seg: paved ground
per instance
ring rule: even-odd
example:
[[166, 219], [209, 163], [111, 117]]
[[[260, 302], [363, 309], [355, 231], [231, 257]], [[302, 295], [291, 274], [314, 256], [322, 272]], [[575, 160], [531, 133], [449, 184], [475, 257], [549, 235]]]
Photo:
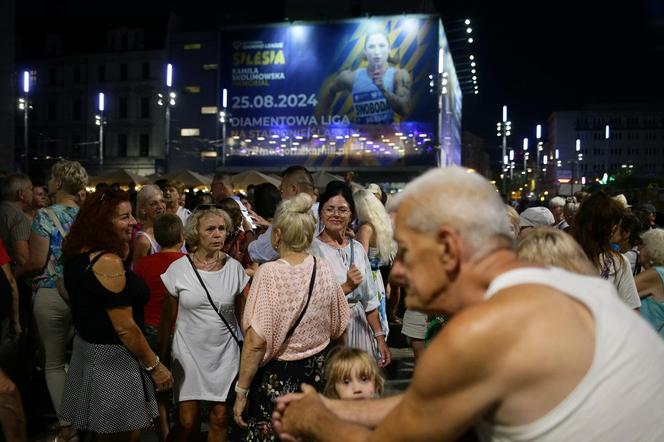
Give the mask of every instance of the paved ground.
[[[32, 382], [31, 389], [32, 394], [25, 401], [26, 412], [29, 416], [29, 441], [34, 442], [51, 442], [56, 433], [55, 429], [56, 421], [42, 376], [37, 376]], [[414, 366], [414, 360], [412, 350], [407, 347], [399, 326], [392, 326], [388, 341], [392, 355], [392, 363], [385, 370], [386, 381], [384, 395], [391, 395], [396, 394], [406, 389], [410, 383]], [[144, 432], [141, 438], [141, 442], [157, 442], [157, 438], [155, 433]], [[206, 425], [203, 424], [202, 430], [206, 432]], [[0, 441], [4, 440], [0, 433]]]

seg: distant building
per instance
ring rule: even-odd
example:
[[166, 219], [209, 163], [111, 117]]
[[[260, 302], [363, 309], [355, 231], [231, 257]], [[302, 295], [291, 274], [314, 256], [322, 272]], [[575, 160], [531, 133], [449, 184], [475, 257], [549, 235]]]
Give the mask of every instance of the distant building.
[[124, 168], [143, 174], [155, 173], [155, 160], [163, 158], [165, 133], [164, 110], [157, 105], [157, 94], [164, 90], [165, 51], [161, 49], [147, 48], [144, 42], [146, 37], [143, 29], [123, 27], [107, 31], [104, 42], [94, 50], [81, 53], [75, 48], [64, 47], [61, 35], [48, 35], [44, 55], [17, 61], [18, 71], [25, 69], [32, 71], [33, 84], [30, 93], [31, 112], [29, 126], [29, 150], [36, 168], [44, 168], [58, 156], [81, 161], [91, 173], [95, 173], [99, 159], [99, 126], [95, 124], [95, 116], [98, 112], [98, 94], [103, 91], [105, 99], [104, 169]]
[[[555, 165], [555, 151], [559, 150], [558, 176], [572, 177], [575, 182], [584, 177], [589, 181], [602, 177], [604, 173], [614, 175], [623, 170], [631, 171], [632, 175], [648, 177], [664, 174], [664, 103], [660, 104], [644, 104], [589, 106], [583, 109], [574, 111], [554, 112], [548, 119], [548, 144], [545, 149]], [[579, 151], [577, 151], [577, 140], [579, 140]], [[581, 153], [582, 159], [578, 160]]]

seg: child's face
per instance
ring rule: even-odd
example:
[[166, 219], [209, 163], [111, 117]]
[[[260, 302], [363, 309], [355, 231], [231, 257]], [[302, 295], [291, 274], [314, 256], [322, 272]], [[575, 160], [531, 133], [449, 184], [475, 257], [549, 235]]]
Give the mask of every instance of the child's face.
[[375, 397], [375, 384], [374, 379], [366, 375], [362, 375], [354, 372], [350, 375], [339, 380], [335, 385], [335, 391], [340, 399], [370, 399]]

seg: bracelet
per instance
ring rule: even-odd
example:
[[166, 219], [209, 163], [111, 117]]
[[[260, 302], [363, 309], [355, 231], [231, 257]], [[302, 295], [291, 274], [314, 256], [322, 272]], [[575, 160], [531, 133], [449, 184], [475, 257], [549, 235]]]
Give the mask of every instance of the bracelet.
[[234, 390], [236, 393], [245, 397], [247, 397], [250, 390], [249, 388], [244, 388], [240, 387], [238, 381], [236, 381], [234, 388]]
[[155, 361], [152, 365], [143, 367], [146, 372], [151, 372], [160, 364], [160, 360], [159, 356], [156, 356], [156, 360]]
[[384, 331], [380, 331], [378, 332], [374, 332], [374, 337], [376, 338], [382, 336], [386, 336], [386, 333]]

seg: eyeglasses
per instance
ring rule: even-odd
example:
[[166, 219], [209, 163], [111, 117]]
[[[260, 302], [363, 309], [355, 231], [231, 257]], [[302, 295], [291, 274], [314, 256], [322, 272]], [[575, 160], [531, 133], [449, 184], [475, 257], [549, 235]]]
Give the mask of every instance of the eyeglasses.
[[346, 215], [350, 214], [351, 211], [346, 207], [340, 207], [328, 206], [323, 208], [323, 211], [326, 215], [331, 216], [337, 213], [342, 216], [346, 216]]
[[224, 210], [224, 207], [220, 204], [202, 204], [197, 206], [193, 209], [192, 213], [195, 213], [201, 211], [210, 210], [215, 208], [217, 209]]

